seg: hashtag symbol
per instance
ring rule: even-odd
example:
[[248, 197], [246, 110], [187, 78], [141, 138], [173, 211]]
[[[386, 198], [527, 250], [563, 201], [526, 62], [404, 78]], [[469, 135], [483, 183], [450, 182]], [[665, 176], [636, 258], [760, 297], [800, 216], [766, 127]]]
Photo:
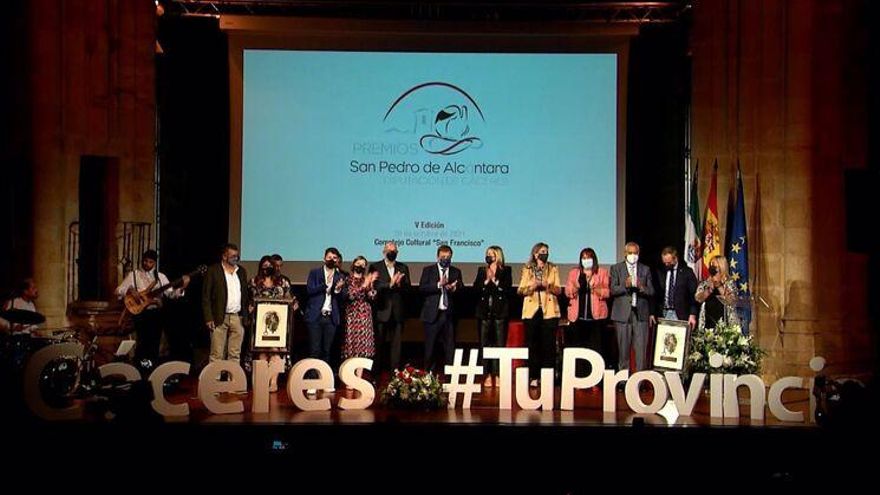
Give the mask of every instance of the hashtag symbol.
[[[464, 397], [462, 404], [463, 409], [469, 409], [471, 405], [472, 394], [481, 392], [481, 385], [474, 383], [475, 376], [483, 374], [483, 366], [477, 366], [478, 350], [472, 349], [469, 356], [469, 363], [466, 367], [462, 364], [463, 358], [463, 349], [455, 349], [454, 360], [453, 365], [446, 365], [444, 370], [446, 375], [450, 376], [450, 382], [443, 385], [443, 390], [449, 394], [448, 407], [453, 410], [456, 406], [458, 394], [462, 393]], [[465, 381], [460, 383], [460, 375], [464, 375]]]

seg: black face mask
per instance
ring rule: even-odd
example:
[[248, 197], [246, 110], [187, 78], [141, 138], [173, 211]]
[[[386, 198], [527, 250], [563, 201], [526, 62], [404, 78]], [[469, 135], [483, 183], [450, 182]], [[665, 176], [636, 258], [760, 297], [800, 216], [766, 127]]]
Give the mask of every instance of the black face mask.
[[549, 255], [550, 254], [544, 253], [540, 254], [538, 254], [537, 259], [545, 263], [548, 261]]
[[329, 269], [331, 269], [335, 268], [336, 264], [336, 261], [334, 260], [325, 260], [324, 265]]
[[390, 251], [386, 253], [386, 257], [389, 261], [394, 262], [396, 259], [398, 254], [397, 251]]
[[273, 267], [263, 267], [262, 270], [263, 275], [268, 277], [274, 274], [275, 270]]
[[444, 268], [448, 268], [451, 264], [451, 259], [445, 258], [441, 258], [438, 262], [440, 266]]
[[363, 266], [357, 265], [352, 268], [352, 271], [357, 274], [362, 274], [365, 272], [365, 268]]
[[718, 271], [717, 267], [713, 266], [709, 266], [708, 271], [708, 272], [710, 276], [713, 276], [717, 275]]
[[487, 264], [491, 264], [495, 261], [493, 257], [489, 256], [487, 256], [486, 255], [485, 260]]

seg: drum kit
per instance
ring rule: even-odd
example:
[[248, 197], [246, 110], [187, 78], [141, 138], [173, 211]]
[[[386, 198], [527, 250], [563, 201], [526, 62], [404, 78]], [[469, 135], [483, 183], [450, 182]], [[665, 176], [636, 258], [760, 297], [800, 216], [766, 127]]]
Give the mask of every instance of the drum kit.
[[[39, 386], [42, 397], [51, 407], [65, 407], [78, 398], [87, 402], [107, 402], [108, 398], [117, 397], [129, 389], [131, 384], [110, 382], [101, 378], [95, 358], [98, 349], [96, 331], [88, 344], [84, 346], [83, 356], [61, 356], [50, 361], [40, 373]], [[45, 322], [45, 317], [40, 313], [24, 310], [13, 309], [0, 312], [0, 317], [11, 323], [14, 328], [22, 328], [22, 330], [0, 335], [0, 366], [4, 367], [3, 374], [7, 377], [21, 378], [28, 360], [34, 353], [45, 347], [62, 343], [75, 343], [86, 342], [81, 337], [85, 329], [74, 328], [43, 329], [35, 327]]]
[[2, 342], [0, 342], [0, 361], [4, 366], [17, 370], [22, 369], [28, 357], [36, 350], [50, 343], [46, 337], [54, 337], [54, 333], [48, 334], [41, 330], [36, 330], [35, 326], [45, 322], [45, 318], [42, 314], [32, 311], [17, 309], [12, 309], [0, 312], [0, 317], [10, 323], [13, 331], [2, 335]]

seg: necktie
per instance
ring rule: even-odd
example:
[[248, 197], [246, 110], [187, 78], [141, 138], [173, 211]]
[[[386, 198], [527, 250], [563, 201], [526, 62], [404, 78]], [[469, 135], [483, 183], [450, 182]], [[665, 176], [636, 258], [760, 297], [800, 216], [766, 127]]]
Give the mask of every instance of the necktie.
[[[633, 286], [636, 287], [638, 283], [638, 280], [636, 272], [636, 265], [628, 265], [628, 267]], [[631, 303], [632, 307], [637, 307], [637, 292], [633, 290], [631, 298]]]
[[[448, 309], [448, 303], [447, 292], [445, 284], [441, 288], [441, 309]], [[441, 279], [447, 279], [447, 270], [445, 267], [442, 271]]]

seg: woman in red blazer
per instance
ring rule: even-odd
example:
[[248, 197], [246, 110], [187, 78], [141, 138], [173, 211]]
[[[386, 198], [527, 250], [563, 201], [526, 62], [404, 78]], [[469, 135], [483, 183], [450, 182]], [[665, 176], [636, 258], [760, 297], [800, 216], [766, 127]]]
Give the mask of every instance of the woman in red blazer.
[[[595, 251], [591, 248], [586, 248], [581, 251], [579, 259], [579, 266], [570, 271], [567, 278], [565, 292], [569, 300], [568, 313], [569, 324], [566, 334], [566, 347], [586, 347], [602, 354], [602, 331], [606, 324], [609, 313], [607, 300], [610, 295], [610, 279], [608, 269], [600, 268]], [[578, 369], [578, 377], [586, 374], [584, 369]]]

